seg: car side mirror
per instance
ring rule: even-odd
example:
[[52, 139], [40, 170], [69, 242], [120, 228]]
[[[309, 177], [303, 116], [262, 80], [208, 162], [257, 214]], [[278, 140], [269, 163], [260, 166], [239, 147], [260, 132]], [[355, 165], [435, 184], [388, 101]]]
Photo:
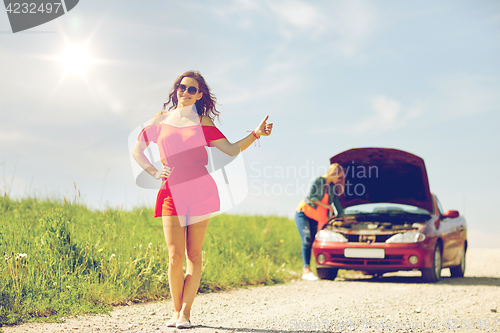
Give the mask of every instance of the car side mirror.
[[444, 218], [455, 218], [459, 217], [459, 212], [455, 210], [449, 210], [441, 216]]

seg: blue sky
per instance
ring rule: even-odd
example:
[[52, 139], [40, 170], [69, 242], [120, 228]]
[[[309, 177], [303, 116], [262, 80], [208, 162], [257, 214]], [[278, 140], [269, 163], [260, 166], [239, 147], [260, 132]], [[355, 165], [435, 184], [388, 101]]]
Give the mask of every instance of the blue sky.
[[[176, 77], [187, 70], [198, 70], [204, 75], [220, 104], [221, 117], [218, 126], [231, 141], [240, 140], [268, 114], [275, 125], [273, 136], [261, 139], [261, 147], [252, 146], [242, 155], [246, 171], [248, 196], [228, 213], [274, 214], [292, 216], [309, 183], [328, 163], [330, 157], [347, 149], [367, 146], [397, 148], [416, 154], [425, 160], [432, 192], [438, 195], [445, 209], [456, 209], [465, 215], [469, 224], [471, 244], [475, 246], [500, 246], [500, 223], [496, 209], [500, 200], [499, 153], [500, 91], [500, 4], [496, 1], [263, 1], [257, 0], [160, 2], [82, 0], [71, 12], [53, 21], [22, 33], [12, 34], [6, 13], [0, 9], [0, 191], [19, 197], [29, 195], [73, 198], [94, 208], [153, 205], [156, 191], [136, 187], [127, 141], [132, 132], [160, 110]], [[69, 72], [61, 56], [69, 48], [84, 45], [91, 63], [82, 73]]]

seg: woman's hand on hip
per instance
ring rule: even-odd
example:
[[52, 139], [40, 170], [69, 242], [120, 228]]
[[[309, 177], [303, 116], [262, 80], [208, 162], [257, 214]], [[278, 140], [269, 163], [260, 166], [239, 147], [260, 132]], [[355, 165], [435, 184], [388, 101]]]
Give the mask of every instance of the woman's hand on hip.
[[163, 178], [168, 178], [171, 173], [172, 170], [173, 169], [166, 165], [164, 165], [162, 170], [157, 170], [157, 171], [154, 176], [155, 179], [160, 180]]
[[255, 133], [258, 137], [263, 136], [268, 136], [270, 135], [272, 131], [273, 123], [267, 123], [267, 121], [269, 117], [269, 115], [266, 115], [266, 116], [263, 120], [258, 126], [255, 130]]

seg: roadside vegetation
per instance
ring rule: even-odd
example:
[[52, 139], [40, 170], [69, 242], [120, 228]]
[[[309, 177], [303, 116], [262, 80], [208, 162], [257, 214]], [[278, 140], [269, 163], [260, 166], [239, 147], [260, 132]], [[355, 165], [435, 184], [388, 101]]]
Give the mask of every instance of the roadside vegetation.
[[[32, 198], [15, 200], [3, 195], [0, 199], [0, 326], [30, 321], [53, 321], [60, 317], [85, 313], [105, 313], [113, 306], [169, 298], [167, 270], [168, 264], [168, 254], [160, 219], [153, 219], [151, 209], [91, 211], [86, 206], [66, 201], [62, 202]], [[293, 220], [272, 216], [238, 216], [222, 214], [211, 219], [203, 250], [203, 273], [200, 288], [200, 292], [209, 292], [248, 285], [270, 285], [283, 282], [299, 276], [301, 270], [300, 239]]]

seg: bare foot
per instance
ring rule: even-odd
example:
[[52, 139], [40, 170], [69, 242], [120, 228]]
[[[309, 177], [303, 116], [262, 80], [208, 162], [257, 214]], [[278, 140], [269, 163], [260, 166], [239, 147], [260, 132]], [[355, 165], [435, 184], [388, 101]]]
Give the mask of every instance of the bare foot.
[[184, 323], [189, 322], [190, 316], [190, 314], [188, 313], [179, 313], [179, 318], [178, 316], [177, 322], [182, 322]]
[[176, 311], [175, 311], [171, 317], [170, 321], [174, 322], [178, 321], [178, 320], [180, 316], [180, 312]]

